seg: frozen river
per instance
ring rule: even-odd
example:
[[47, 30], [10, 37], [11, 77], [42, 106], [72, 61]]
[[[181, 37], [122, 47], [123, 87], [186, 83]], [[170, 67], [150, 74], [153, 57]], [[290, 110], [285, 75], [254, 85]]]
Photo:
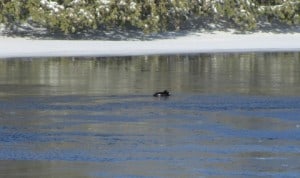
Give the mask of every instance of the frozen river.
[[[162, 56], [107, 58], [72, 58], [20, 59], [0, 59], [0, 177], [12, 178], [17, 177], [31, 178], [36, 177], [62, 177], [66, 178], [83, 177], [118, 177], [122, 178], [169, 177], [300, 177], [300, 53], [241, 53], [239, 54], [207, 54], [187, 56]], [[152, 97], [153, 92], [168, 89], [173, 96], [164, 99]]]

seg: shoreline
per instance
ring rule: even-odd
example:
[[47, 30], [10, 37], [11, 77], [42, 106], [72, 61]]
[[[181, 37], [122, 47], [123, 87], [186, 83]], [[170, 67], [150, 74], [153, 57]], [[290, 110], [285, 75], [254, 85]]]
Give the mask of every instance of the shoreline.
[[194, 32], [181, 36], [175, 36], [171, 38], [162, 39], [160, 38], [155, 38], [151, 40], [127, 40], [116, 41], [104, 40], [44, 40], [25, 38], [0, 36], [0, 59], [8, 58], [53, 57], [98, 57], [121, 56], [163, 55], [182, 54], [214, 53], [243, 52], [300, 52], [300, 33], [281, 33], [259, 32], [248, 34], [237, 34], [230, 32], [215, 31], [210, 33], [206, 32], [198, 33]]

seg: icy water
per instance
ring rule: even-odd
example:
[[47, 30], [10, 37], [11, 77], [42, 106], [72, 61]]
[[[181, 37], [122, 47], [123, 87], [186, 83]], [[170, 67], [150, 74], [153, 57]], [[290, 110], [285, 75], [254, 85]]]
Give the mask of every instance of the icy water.
[[[248, 53], [246, 54], [208, 54], [188, 56], [163, 56], [112, 58], [72, 58], [36, 59], [0, 59], [0, 177], [11, 178], [19, 177], [26, 178], [40, 177], [47, 178], [53, 177], [68, 178], [81, 177], [150, 178], [217, 177], [300, 177], [300, 53]], [[158, 98], [152, 97], [153, 92], [168, 89], [172, 95], [168, 98]]]

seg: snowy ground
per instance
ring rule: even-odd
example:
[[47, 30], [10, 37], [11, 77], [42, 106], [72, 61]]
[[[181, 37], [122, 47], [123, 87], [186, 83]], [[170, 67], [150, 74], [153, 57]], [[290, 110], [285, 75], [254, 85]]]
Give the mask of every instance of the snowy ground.
[[214, 52], [250, 52], [273, 51], [300, 51], [300, 30], [297, 31], [281, 33], [273, 32], [260, 32], [245, 34], [239, 34], [229, 31], [197, 32], [193, 32], [182, 35], [172, 35], [165, 38], [160, 37], [145, 40], [135, 39], [114, 41], [116, 40], [53, 40], [37, 39], [26, 37], [14, 37], [0, 36], [0, 58], [27, 57], [31, 57], [82, 56], [121, 56], [144, 55], [169, 54], [203, 53]]

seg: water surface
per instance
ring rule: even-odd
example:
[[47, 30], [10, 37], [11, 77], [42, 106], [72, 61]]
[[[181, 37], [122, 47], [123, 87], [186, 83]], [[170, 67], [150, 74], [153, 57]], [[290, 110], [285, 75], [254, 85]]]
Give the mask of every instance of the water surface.
[[[242, 53], [240, 54], [209, 54], [186, 56], [162, 56], [115, 58], [61, 58], [39, 59], [0, 59], [0, 177], [122, 177], [300, 177], [300, 53]], [[172, 96], [168, 98], [153, 98], [153, 92], [165, 89], [171, 90]]]

